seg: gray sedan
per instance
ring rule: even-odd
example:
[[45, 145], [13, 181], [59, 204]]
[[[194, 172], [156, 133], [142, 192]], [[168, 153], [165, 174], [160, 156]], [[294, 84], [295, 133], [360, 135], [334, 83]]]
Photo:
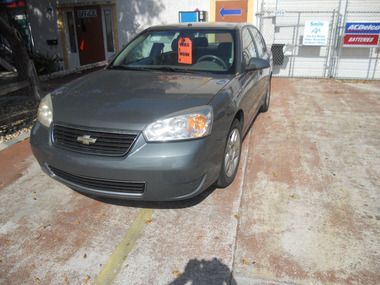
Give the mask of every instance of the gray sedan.
[[151, 27], [136, 36], [109, 64], [104, 70], [94, 72], [56, 90], [42, 99], [39, 107], [38, 118], [32, 130], [31, 139], [32, 150], [43, 170], [50, 176], [75, 190], [86, 194], [105, 197], [150, 201], [164, 201], [186, 199], [195, 196], [211, 186], [226, 187], [235, 179], [240, 159], [242, 139], [259, 111], [267, 111], [269, 106], [271, 77], [271, 56], [260, 33], [254, 26], [235, 24], [182, 24]]

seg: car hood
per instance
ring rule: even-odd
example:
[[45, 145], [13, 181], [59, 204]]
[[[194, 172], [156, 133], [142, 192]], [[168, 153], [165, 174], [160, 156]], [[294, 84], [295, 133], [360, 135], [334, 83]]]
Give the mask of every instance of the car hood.
[[225, 75], [203, 76], [191, 74], [148, 71], [106, 70], [102, 70], [88, 75], [70, 83], [52, 93], [53, 111], [53, 122], [96, 128], [110, 128], [124, 130], [141, 131], [148, 124], [171, 113], [193, 107], [207, 104], [213, 97], [231, 78]]

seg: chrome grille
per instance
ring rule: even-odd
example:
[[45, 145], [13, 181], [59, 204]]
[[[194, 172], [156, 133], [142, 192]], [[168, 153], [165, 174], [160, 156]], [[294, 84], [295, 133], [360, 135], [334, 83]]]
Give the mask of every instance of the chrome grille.
[[70, 150], [85, 153], [97, 155], [120, 156], [127, 154], [127, 153], [134, 142], [137, 136], [136, 134], [129, 134], [113, 132], [106, 132], [98, 130], [90, 130], [85, 128], [57, 125], [53, 125], [53, 143], [57, 146]]

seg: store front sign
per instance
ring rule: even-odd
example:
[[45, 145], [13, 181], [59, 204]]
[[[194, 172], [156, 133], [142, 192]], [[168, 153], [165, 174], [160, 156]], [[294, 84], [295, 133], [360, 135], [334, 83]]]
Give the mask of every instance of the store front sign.
[[326, 46], [328, 43], [329, 26], [329, 22], [327, 21], [306, 21], [305, 24], [304, 28], [303, 41], [303, 45], [308, 46]]
[[97, 15], [97, 10], [95, 9], [82, 9], [84, 10], [79, 10], [77, 11], [78, 15], [78, 18], [87, 18], [96, 17]]
[[26, 7], [25, 1], [23, 0], [0, 0], [0, 6], [5, 6], [7, 8], [11, 8], [9, 9], [16, 8], [22, 8]]

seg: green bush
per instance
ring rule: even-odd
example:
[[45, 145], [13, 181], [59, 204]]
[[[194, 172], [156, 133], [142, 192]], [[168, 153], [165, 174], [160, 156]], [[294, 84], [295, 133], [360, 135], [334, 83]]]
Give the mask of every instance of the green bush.
[[45, 55], [39, 53], [35, 53], [32, 55], [32, 59], [34, 63], [36, 70], [39, 76], [40, 75], [49, 74], [59, 70], [59, 65], [60, 59], [57, 55], [51, 56], [47, 54]]

